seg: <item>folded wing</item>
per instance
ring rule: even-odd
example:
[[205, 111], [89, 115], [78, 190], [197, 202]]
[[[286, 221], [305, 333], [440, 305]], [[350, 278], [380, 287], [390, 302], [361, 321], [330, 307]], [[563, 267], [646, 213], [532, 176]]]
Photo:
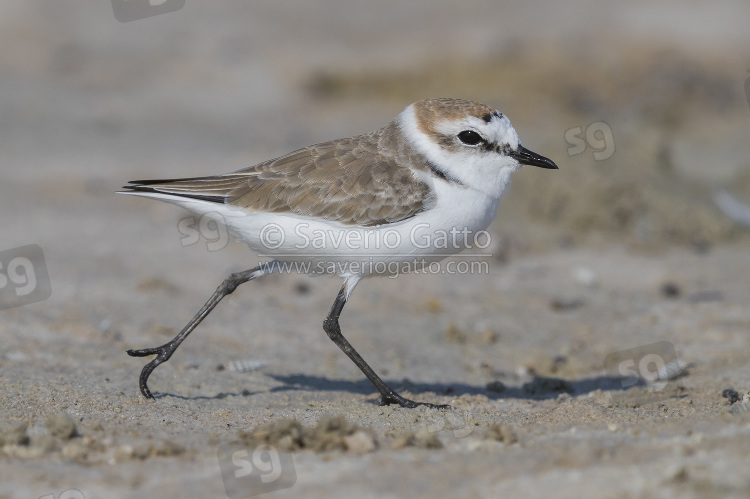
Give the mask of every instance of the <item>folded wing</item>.
[[253, 212], [287, 213], [325, 219], [350, 225], [371, 226], [397, 222], [412, 217], [431, 206], [433, 202], [429, 186], [415, 177], [411, 168], [404, 165], [416, 158], [408, 156], [398, 142], [398, 135], [392, 125], [371, 134], [323, 143], [225, 175], [178, 179], [133, 181], [124, 187], [130, 193], [147, 195], [151, 193], [160, 198], [179, 197], [215, 203], [229, 204]]

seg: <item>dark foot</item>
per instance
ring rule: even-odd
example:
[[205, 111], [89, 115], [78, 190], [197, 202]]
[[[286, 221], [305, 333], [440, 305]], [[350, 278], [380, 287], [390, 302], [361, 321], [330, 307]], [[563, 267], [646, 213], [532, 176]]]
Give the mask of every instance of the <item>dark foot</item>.
[[171, 356], [176, 348], [171, 342], [159, 347], [136, 350], [131, 349], [127, 350], [127, 354], [134, 357], [144, 357], [152, 355], [157, 355], [157, 357], [147, 364], [142, 370], [139, 379], [139, 384], [140, 390], [144, 397], [148, 399], [154, 399], [152, 394], [147, 385], [148, 378], [155, 368], [162, 363], [167, 361]]
[[407, 399], [395, 392], [391, 392], [390, 394], [382, 396], [380, 404], [382, 406], [394, 404], [397, 404], [405, 408], [415, 408], [419, 406], [424, 406], [436, 409], [453, 409], [449, 404], [434, 404], [422, 402], [418, 402]]

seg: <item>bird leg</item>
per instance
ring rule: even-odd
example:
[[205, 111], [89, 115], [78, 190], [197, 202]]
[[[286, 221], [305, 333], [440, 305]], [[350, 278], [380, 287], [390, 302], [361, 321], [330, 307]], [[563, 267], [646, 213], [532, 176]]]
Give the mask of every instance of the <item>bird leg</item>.
[[382, 396], [380, 405], [389, 405], [394, 403], [406, 408], [414, 408], [421, 405], [433, 408], [450, 409], [451, 405], [418, 402], [407, 399], [388, 386], [373, 370], [364, 360], [342, 334], [338, 319], [350, 293], [356, 281], [347, 280], [340, 290], [328, 315], [323, 323], [323, 328], [329, 337], [357, 366], [373, 384]]
[[274, 272], [279, 268], [277, 262], [272, 261], [242, 272], [230, 274], [221, 284], [205, 304], [176, 337], [162, 346], [137, 350], [131, 349], [127, 351], [128, 355], [135, 357], [143, 357], [156, 354], [158, 356], [150, 362], [142, 369], [139, 380], [140, 391], [147, 400], [154, 398], [147, 385], [148, 378], [155, 368], [168, 360], [184, 340], [218, 304], [225, 296], [231, 294], [240, 285], [246, 282]]

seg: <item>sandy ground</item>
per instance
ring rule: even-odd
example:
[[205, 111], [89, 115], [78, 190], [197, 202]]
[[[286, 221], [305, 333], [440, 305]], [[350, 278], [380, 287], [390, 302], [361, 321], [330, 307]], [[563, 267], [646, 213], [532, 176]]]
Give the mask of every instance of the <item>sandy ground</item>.
[[[234, 5], [187, 3], [177, 12], [119, 24], [109, 3], [5, 2], [0, 13], [0, 214], [0, 305], [0, 497], [91, 498], [110, 497], [335, 497], [750, 497], [749, 231], [717, 208], [714, 196], [723, 190], [739, 201], [750, 199], [749, 112], [745, 91], [748, 6], [744, 3], [657, 3], [497, 6], [495, 2], [373, 2]], [[160, 345], [175, 335], [228, 273], [254, 266], [258, 257], [214, 226], [204, 227], [179, 208], [112, 194], [128, 179], [220, 174], [311, 143], [377, 128], [414, 100], [437, 95], [474, 98], [497, 106], [510, 116], [527, 146], [556, 160], [560, 171], [523, 170], [503, 203], [485, 256], [453, 260], [482, 263], [466, 275], [417, 275], [367, 280], [357, 287], [341, 318], [343, 333], [385, 380], [413, 399], [451, 405], [453, 410], [381, 408], [372, 385], [323, 333], [321, 323], [341, 284], [336, 279], [277, 274], [246, 284], [227, 299], [149, 380], [157, 400], [147, 402], [138, 391], [138, 374], [146, 360], [127, 357], [124, 350]], [[37, 279], [31, 294], [19, 294], [32, 268]]]

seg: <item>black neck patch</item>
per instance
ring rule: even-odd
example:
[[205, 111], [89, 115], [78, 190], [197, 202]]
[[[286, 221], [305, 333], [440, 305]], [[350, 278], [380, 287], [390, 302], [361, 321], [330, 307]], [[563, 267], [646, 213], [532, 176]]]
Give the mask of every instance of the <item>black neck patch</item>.
[[427, 161], [427, 164], [432, 174], [444, 181], [462, 186], [462, 187], [466, 187], [464, 183], [452, 176], [439, 169], [435, 164], [430, 161]]

